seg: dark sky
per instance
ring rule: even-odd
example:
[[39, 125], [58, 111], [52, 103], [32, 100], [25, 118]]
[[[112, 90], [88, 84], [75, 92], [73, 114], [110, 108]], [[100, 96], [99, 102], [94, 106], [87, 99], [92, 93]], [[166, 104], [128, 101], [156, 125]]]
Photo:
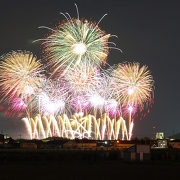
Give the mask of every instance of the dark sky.
[[[108, 14], [98, 26], [107, 33], [115, 34], [119, 37], [109, 39], [116, 43], [117, 47], [123, 50], [123, 54], [116, 50], [111, 50], [107, 61], [111, 65], [126, 61], [131, 62], [138, 62], [142, 65], [147, 65], [151, 71], [155, 82], [155, 91], [154, 104], [149, 114], [142, 120], [136, 119], [133, 132], [133, 137], [154, 137], [154, 132], [164, 132], [166, 137], [180, 132], [180, 85], [180, 49], [180, 0], [121, 0], [78, 0], [74, 1], [70, 0], [20, 0], [15, 0], [11, 1], [5, 0], [1, 0], [0, 3], [0, 56], [13, 50], [25, 50], [33, 52], [36, 56], [40, 58], [40, 47], [38, 43], [32, 43], [32, 41], [43, 37], [48, 31], [44, 29], [38, 29], [39, 26], [45, 26], [52, 27], [65, 18], [59, 12], [68, 12], [73, 17], [77, 17], [76, 9], [74, 3], [78, 5], [80, 17], [88, 20], [99, 21], [102, 16], [106, 13]], [[17, 138], [21, 134], [22, 137], [27, 137], [25, 127], [21, 120], [3, 117], [1, 112], [0, 121], [0, 131], [13, 137]]]

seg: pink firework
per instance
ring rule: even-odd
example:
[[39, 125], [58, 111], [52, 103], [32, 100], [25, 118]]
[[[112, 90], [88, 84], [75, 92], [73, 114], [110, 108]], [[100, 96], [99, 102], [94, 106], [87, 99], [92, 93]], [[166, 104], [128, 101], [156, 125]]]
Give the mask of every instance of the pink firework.
[[87, 97], [80, 95], [79, 95], [75, 97], [71, 100], [71, 105], [72, 109], [76, 112], [87, 112], [87, 111], [89, 107], [89, 102], [87, 101]]

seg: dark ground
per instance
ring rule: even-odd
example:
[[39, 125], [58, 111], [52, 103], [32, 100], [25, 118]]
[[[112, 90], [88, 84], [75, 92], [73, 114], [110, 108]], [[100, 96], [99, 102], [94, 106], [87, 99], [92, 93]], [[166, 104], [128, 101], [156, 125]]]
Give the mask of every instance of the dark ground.
[[151, 159], [142, 161], [125, 161], [118, 156], [120, 155], [119, 151], [109, 151], [109, 156], [101, 156], [107, 154], [103, 151], [87, 151], [49, 150], [15, 150], [0, 150], [0, 180], [98, 180], [137, 180], [148, 180], [169, 179], [180, 180], [180, 154], [179, 150], [168, 149], [160, 150], [155, 150], [151, 151]]
[[153, 180], [162, 179], [180, 179], [180, 162], [159, 161], [143, 162], [132, 162], [110, 161], [101, 161], [97, 162], [91, 161], [80, 161], [76, 162], [71, 162], [6, 162], [6, 164], [0, 164], [0, 180], [73, 180], [71, 179], [78, 180], [94, 180], [98, 179], [107, 180], [114, 180], [119, 179], [134, 180], [138, 179], [142, 180], [146, 180], [155, 179]]

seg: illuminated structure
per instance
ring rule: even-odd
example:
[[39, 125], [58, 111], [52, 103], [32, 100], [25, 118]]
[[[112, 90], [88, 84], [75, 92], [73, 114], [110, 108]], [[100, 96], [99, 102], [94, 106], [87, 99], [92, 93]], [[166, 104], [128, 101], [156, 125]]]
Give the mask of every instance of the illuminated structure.
[[135, 116], [145, 111], [152, 102], [154, 81], [147, 66], [140, 67], [139, 63], [124, 63], [112, 66], [105, 70], [101, 67], [106, 65], [109, 48], [117, 48], [107, 46], [114, 43], [107, 41], [111, 34], [105, 34], [98, 26], [100, 21], [96, 24], [84, 20], [76, 19], [72, 19], [68, 14], [64, 14], [66, 21], [57, 26], [55, 30], [50, 28], [45, 27], [50, 30], [50, 35], [43, 39], [37, 41], [42, 41], [44, 56], [45, 66], [34, 56], [30, 52], [14, 51], [5, 55], [1, 56], [0, 69], [0, 86], [3, 97], [3, 103], [9, 106], [5, 114], [15, 115], [14, 113], [19, 115], [25, 123], [28, 132], [31, 139], [36, 138], [45, 138], [51, 136], [56, 136], [74, 139], [75, 138], [102, 139], [131, 139]]

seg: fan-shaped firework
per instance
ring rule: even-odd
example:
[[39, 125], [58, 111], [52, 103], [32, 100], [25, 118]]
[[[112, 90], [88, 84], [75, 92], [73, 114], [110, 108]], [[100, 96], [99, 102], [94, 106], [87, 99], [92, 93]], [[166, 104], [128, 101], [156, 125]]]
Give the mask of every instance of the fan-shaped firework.
[[1, 93], [10, 99], [18, 97], [25, 97], [33, 93], [37, 90], [40, 85], [39, 77], [43, 70], [42, 65], [38, 59], [31, 53], [26, 51], [22, 52], [23, 51], [13, 51], [9, 53], [2, 56], [1, 55], [0, 70], [0, 81]]

